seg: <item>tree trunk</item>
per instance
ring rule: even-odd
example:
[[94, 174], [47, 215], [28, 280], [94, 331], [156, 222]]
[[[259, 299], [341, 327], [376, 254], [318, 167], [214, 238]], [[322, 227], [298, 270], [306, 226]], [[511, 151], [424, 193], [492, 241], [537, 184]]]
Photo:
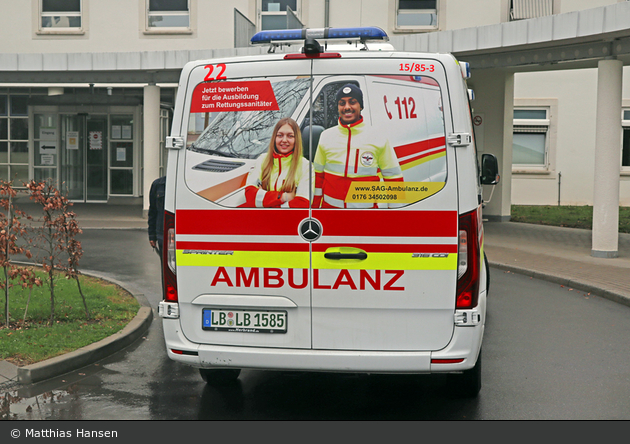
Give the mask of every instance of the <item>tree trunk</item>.
[[9, 285], [8, 272], [7, 267], [3, 267], [4, 269], [5, 292], [5, 324], [8, 328], [10, 324], [9, 319]]
[[50, 292], [51, 308], [51, 312], [49, 324], [52, 326], [54, 322], [54, 290], [54, 278], [53, 273], [54, 275], [54, 270], [52, 267], [49, 273], [49, 284]]
[[86, 319], [90, 320], [90, 315], [88, 309], [85, 297], [82, 291], [79, 279], [79, 277], [76, 273], [75, 275], [75, 279], [77, 283], [78, 289], [83, 301], [86, 315]]
[[22, 325], [25, 326], [25, 323], [29, 306], [32, 294], [32, 285], [29, 289], [29, 294], [26, 305], [23, 320]]

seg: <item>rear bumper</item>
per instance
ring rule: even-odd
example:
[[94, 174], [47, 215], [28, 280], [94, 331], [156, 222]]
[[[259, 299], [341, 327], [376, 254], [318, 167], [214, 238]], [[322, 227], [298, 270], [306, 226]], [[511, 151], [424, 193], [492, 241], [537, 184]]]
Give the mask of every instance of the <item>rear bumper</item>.
[[[297, 349], [224, 346], [192, 343], [183, 336], [179, 327], [179, 319], [164, 319], [163, 323], [168, 356], [173, 360], [198, 368], [231, 368], [273, 370], [312, 371], [364, 373], [442, 373], [459, 372], [472, 368], [477, 360], [484, 328], [483, 323], [474, 327], [455, 327], [452, 340], [445, 349], [438, 351], [407, 352], [403, 351], [360, 351]], [[461, 360], [461, 362], [435, 364], [432, 359], [446, 359]], [[183, 351], [184, 354], [173, 353], [173, 349]]]

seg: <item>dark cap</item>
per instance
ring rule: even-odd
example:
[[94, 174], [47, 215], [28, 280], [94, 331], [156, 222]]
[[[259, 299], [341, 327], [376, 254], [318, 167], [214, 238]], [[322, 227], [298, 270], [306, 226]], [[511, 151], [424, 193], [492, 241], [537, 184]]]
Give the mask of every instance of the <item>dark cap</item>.
[[341, 87], [338, 91], [336, 97], [337, 103], [343, 97], [350, 97], [355, 98], [359, 103], [362, 110], [364, 106], [363, 103], [363, 94], [360, 88], [354, 84], [349, 83]]

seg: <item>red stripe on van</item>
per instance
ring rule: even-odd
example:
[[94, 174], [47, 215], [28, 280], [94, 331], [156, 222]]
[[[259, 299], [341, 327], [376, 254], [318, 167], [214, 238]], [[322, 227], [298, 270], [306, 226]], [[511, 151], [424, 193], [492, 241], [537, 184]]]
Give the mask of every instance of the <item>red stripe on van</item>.
[[438, 153], [442, 153], [446, 151], [445, 147], [444, 149], [429, 152], [421, 153], [420, 155], [408, 158], [402, 161], [399, 161], [400, 165], [404, 165], [422, 158], [430, 156]]
[[309, 252], [309, 244], [305, 241], [294, 243], [265, 243], [237, 242], [199, 242], [181, 241], [176, 244], [177, 250], [198, 250], [211, 251], [215, 250], [220, 251], [267, 251], [300, 252]]
[[313, 217], [322, 222], [324, 236], [340, 236], [359, 237], [363, 236], [404, 237], [457, 237], [457, 231], [458, 215], [457, 211], [414, 210], [410, 211], [393, 209], [369, 209], [365, 210], [343, 209], [313, 209]]
[[[256, 251], [309, 252], [309, 244], [304, 241], [301, 243], [261, 243], [239, 242], [200, 242], [181, 241], [176, 244], [177, 250], [225, 251]], [[457, 253], [457, 244], [375, 244], [343, 243], [342, 246], [358, 248], [367, 252], [378, 253]], [[313, 252], [325, 252], [327, 249], [340, 246], [340, 243], [323, 243], [313, 242]]]
[[404, 145], [394, 147], [397, 157], [400, 158], [415, 154], [431, 149], [439, 147], [445, 146], [445, 137], [438, 137], [436, 138], [428, 139]]
[[308, 209], [283, 209], [232, 209], [210, 210], [196, 210], [182, 209], [176, 211], [175, 225], [177, 234], [204, 235], [214, 234], [219, 235], [261, 235], [284, 236], [299, 236], [297, 229], [300, 222], [308, 216]]
[[[368, 209], [364, 210], [352, 209], [313, 209], [313, 216], [323, 224], [323, 235], [357, 237], [365, 236], [404, 237], [457, 237], [457, 211], [411, 211], [392, 209]], [[236, 236], [257, 235], [282, 236], [299, 236], [298, 229], [300, 222], [308, 217], [308, 211], [300, 209], [222, 209], [220, 210], [176, 210], [175, 226], [177, 234], [200, 235], [232, 235]]]

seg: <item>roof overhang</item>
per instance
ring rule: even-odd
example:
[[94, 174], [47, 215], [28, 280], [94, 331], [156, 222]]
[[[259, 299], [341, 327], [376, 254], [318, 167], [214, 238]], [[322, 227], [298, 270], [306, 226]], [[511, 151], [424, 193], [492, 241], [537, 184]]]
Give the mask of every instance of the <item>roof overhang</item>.
[[[517, 72], [597, 67], [598, 60], [616, 58], [630, 65], [630, 2], [622, 2], [608, 6], [526, 20], [515, 21], [485, 26], [409, 35], [397, 35], [390, 38], [390, 42], [397, 50], [408, 51], [452, 53], [459, 59], [469, 62], [472, 69], [505, 69]], [[177, 83], [182, 68], [188, 61], [213, 58], [264, 54], [266, 50], [260, 47], [225, 49], [104, 53], [36, 53], [0, 54], [0, 83], [21, 84], [82, 83], [123, 84]]]

